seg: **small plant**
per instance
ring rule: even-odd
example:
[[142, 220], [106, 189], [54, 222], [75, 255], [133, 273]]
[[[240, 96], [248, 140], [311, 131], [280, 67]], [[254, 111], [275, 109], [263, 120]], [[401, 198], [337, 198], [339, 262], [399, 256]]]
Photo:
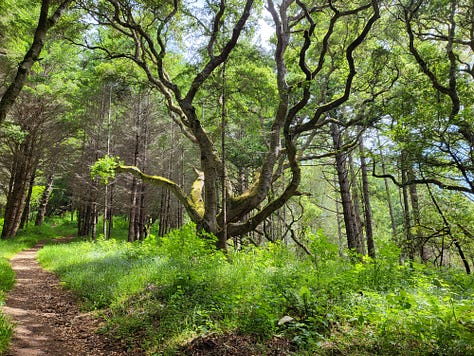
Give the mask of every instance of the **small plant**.
[[11, 338], [13, 334], [13, 326], [6, 316], [0, 314], [0, 353], [1, 353], [5, 352], [8, 348], [10, 341]]
[[376, 261], [368, 260], [353, 264], [349, 259], [339, 258], [334, 247], [323, 240], [312, 242], [313, 253], [322, 252], [315, 264], [314, 258], [297, 257], [283, 244], [270, 244], [265, 248], [247, 247], [244, 251], [224, 253], [216, 250], [213, 238], [196, 237], [194, 226], [189, 225], [162, 238], [151, 237], [142, 243], [128, 243], [114, 240], [47, 246], [39, 254], [41, 263], [48, 268], [60, 273], [64, 282], [82, 296], [89, 308], [106, 308], [107, 329], [133, 342], [139, 340], [149, 353], [175, 353], [188, 340], [215, 334], [247, 335], [263, 345], [277, 335], [291, 343], [297, 354], [416, 354], [421, 349], [436, 354], [473, 354], [474, 327], [472, 321], [474, 286], [472, 278], [418, 266], [399, 266], [394, 246], [387, 244], [387, 251], [381, 251]]

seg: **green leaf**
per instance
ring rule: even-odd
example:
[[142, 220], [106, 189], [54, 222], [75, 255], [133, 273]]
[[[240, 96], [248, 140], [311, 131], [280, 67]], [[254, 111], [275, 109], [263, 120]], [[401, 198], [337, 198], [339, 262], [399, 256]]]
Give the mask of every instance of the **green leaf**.
[[90, 168], [91, 177], [92, 179], [99, 178], [100, 181], [105, 184], [108, 184], [109, 180], [115, 178], [115, 170], [117, 166], [121, 164], [118, 157], [111, 157], [107, 155], [95, 162]]

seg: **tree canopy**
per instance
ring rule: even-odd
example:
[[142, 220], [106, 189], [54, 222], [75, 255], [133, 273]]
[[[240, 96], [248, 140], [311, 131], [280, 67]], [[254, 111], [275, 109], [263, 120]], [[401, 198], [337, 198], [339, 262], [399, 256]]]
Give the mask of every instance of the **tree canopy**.
[[[148, 226], [158, 221], [163, 233], [188, 221], [195, 222], [199, 231], [216, 235], [218, 248], [286, 238], [307, 253], [307, 231], [330, 230], [333, 238], [360, 254], [376, 255], [378, 234], [395, 240], [410, 259], [435, 260], [445, 252], [436, 239], [441, 236], [449, 236], [464, 267], [469, 271], [473, 227], [467, 219], [456, 220], [448, 208], [450, 199], [469, 211], [473, 193], [472, 62], [472, 5], [463, 1], [317, 1], [168, 1], [86, 0], [82, 1], [2, 3], [2, 8], [14, 10], [1, 18], [2, 80], [5, 84], [0, 103], [2, 164], [1, 183], [4, 193], [5, 219], [3, 237], [12, 238], [36, 208], [30, 206], [31, 188], [61, 183], [64, 195], [54, 204], [54, 196], [46, 196], [44, 206], [51, 200], [51, 212], [77, 211], [79, 234], [96, 236], [99, 215], [104, 222], [104, 235], [109, 235], [115, 214], [130, 217], [129, 240], [140, 239], [148, 234]], [[384, 213], [373, 212], [372, 205], [382, 206]]]

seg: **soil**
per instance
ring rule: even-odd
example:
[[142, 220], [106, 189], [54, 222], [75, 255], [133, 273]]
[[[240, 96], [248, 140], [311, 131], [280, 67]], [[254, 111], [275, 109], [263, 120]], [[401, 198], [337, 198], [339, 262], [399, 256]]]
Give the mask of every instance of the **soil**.
[[55, 355], [94, 355], [143, 355], [139, 350], [128, 351], [123, 343], [106, 335], [96, 333], [101, 326], [101, 321], [90, 313], [81, 311], [79, 301], [73, 294], [62, 287], [59, 278], [54, 274], [43, 270], [36, 260], [36, 253], [43, 245], [39, 244], [32, 248], [21, 252], [10, 260], [12, 267], [16, 274], [16, 284], [9, 294], [3, 309], [4, 313], [10, 316], [16, 326], [10, 349], [5, 354], [6, 356]]
[[202, 337], [198, 337], [182, 348], [179, 353], [180, 355], [193, 356], [256, 356], [260, 355], [273, 356], [277, 356], [290, 355], [292, 350], [292, 346], [289, 340], [282, 338], [274, 337], [262, 344], [254, 337], [246, 335], [240, 335], [232, 333], [221, 335], [212, 334]]

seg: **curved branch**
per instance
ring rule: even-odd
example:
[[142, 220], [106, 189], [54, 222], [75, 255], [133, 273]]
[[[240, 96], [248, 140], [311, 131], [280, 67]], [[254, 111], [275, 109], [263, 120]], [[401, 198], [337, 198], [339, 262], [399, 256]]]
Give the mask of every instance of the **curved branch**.
[[[295, 128], [293, 133], [297, 134], [314, 129], [315, 126], [323, 114], [340, 106], [348, 100], [352, 87], [353, 79], [357, 73], [355, 67], [353, 55], [355, 51], [363, 42], [366, 38], [375, 22], [379, 19], [380, 16], [378, 0], [373, 0], [371, 3], [373, 9], [373, 13], [359, 34], [347, 47], [345, 55], [347, 64], [349, 68], [349, 72], [346, 77], [344, 92], [341, 96], [329, 102], [318, 107], [315, 112], [311, 120]], [[355, 13], [366, 9], [369, 6], [364, 6], [346, 13]]]
[[183, 205], [192, 220], [196, 223], [201, 222], [204, 214], [204, 206], [200, 192], [200, 188], [202, 189], [201, 179], [203, 178], [199, 174], [197, 181], [193, 184], [193, 188], [189, 197], [180, 186], [171, 180], [161, 176], [150, 175], [143, 173], [140, 169], [135, 166], [130, 166], [120, 165], [115, 168], [115, 173], [129, 173], [142, 180], [143, 181], [153, 185], [163, 187], [169, 190]]
[[376, 174], [376, 163], [374, 160], [373, 163], [372, 176], [378, 178], [387, 178], [391, 180], [394, 184], [400, 188], [406, 187], [415, 184], [433, 184], [437, 186], [442, 189], [467, 193], [474, 194], [473, 190], [467, 187], [460, 186], [447, 184], [433, 178], [417, 179], [412, 179], [408, 180], [404, 183], [398, 182], [394, 176], [389, 174]]
[[226, 7], [226, 2], [225, 0], [221, 0], [219, 4], [219, 8], [218, 12], [215, 17], [213, 22], [211, 35], [207, 48], [209, 57], [214, 59], [214, 46], [216, 42], [218, 33]]
[[[213, 71], [227, 59], [235, 46], [246, 23], [246, 22], [250, 15], [250, 11], [253, 4], [254, 0], [246, 0], [245, 6], [241, 16], [234, 27], [231, 37], [224, 47], [220, 54], [212, 57], [200, 73], [198, 73], [191, 84], [190, 88], [183, 100], [191, 104], [199, 89]], [[211, 45], [213, 41], [213, 37], [211, 37]], [[216, 29], [213, 29], [214, 32]]]
[[449, 18], [449, 25], [448, 41], [446, 47], [446, 51], [449, 63], [449, 73], [448, 78], [449, 86], [445, 86], [441, 84], [439, 79], [436, 75], [430, 68], [415, 46], [415, 34], [412, 27], [411, 22], [414, 12], [406, 8], [403, 9], [405, 26], [409, 41], [409, 51], [413, 56], [423, 72], [429, 79], [434, 89], [448, 96], [452, 103], [450, 117], [453, 118], [457, 115], [460, 109], [460, 100], [457, 93], [456, 72], [456, 57], [453, 50], [453, 46], [456, 27], [454, 16], [456, 12], [456, 4], [453, 2]]

